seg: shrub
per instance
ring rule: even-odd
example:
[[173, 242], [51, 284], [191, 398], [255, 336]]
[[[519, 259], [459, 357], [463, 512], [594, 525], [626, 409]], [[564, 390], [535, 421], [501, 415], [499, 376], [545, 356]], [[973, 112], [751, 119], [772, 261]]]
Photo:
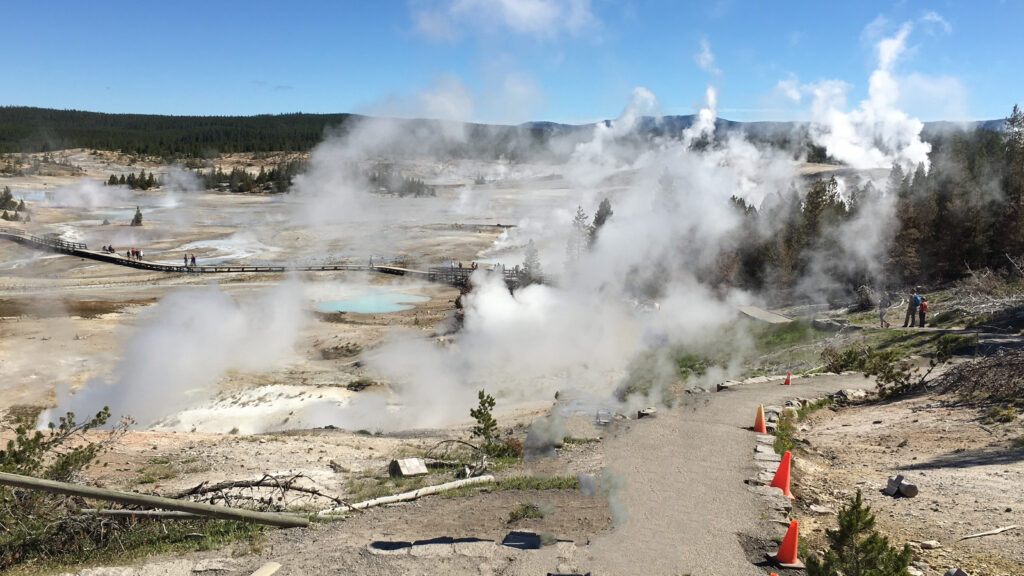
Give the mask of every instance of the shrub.
[[522, 519], [536, 518], [538, 519], [543, 518], [545, 514], [538, 505], [531, 503], [524, 503], [510, 512], [508, 523], [512, 523]]
[[[0, 487], [0, 523], [4, 528], [0, 533], [0, 569], [36, 558], [92, 549], [109, 540], [98, 519], [86, 519], [70, 513], [79, 507], [81, 499], [38, 491]], [[62, 482], [77, 480], [122, 428], [117, 428], [105, 442], [82, 442], [85, 433], [106, 423], [111, 415], [106, 407], [87, 422], [77, 423], [72, 412], [60, 418], [58, 425], [51, 423], [48, 433], [33, 431], [26, 422], [15, 427], [15, 438], [8, 442], [5, 450], [0, 450], [0, 471]]]

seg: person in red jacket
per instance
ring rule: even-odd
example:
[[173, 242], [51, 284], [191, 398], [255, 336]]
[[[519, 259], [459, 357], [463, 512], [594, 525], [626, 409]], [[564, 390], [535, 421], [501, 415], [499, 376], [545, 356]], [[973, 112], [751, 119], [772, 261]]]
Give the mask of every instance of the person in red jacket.
[[926, 314], [928, 307], [928, 303], [922, 299], [922, 301], [919, 307], [919, 327], [925, 327], [925, 322]]

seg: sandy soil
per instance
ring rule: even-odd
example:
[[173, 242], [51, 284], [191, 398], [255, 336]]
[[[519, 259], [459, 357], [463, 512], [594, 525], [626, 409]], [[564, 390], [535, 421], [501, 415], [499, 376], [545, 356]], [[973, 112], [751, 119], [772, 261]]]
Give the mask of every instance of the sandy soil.
[[[1024, 574], [1024, 537], [1020, 531], [961, 541], [964, 536], [1011, 525], [1024, 526], [1024, 449], [1012, 442], [1024, 434], [1020, 420], [1006, 424], [984, 423], [984, 408], [955, 404], [952, 397], [928, 395], [909, 399], [819, 412], [809, 420], [809, 430], [800, 434], [805, 455], [795, 460], [795, 490], [804, 504], [819, 504], [837, 511], [858, 489], [876, 514], [879, 528], [898, 546], [905, 542], [938, 541], [942, 548], [916, 551], [915, 566], [928, 575], [942, 575], [950, 568], [961, 567], [970, 575], [984, 576]], [[814, 516], [805, 508], [804, 530], [813, 548], [824, 546], [823, 528], [834, 528], [834, 515]], [[921, 489], [917, 498], [890, 498], [880, 492], [890, 475], [901, 474]]]

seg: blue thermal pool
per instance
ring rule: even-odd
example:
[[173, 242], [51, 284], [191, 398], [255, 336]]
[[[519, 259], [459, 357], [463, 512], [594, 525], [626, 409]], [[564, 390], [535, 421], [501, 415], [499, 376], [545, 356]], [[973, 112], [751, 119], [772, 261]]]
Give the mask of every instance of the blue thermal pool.
[[407, 294], [386, 292], [375, 292], [348, 299], [328, 301], [316, 303], [315, 308], [321, 312], [349, 312], [367, 314], [397, 312], [414, 308], [411, 304], [429, 301], [431, 298]]

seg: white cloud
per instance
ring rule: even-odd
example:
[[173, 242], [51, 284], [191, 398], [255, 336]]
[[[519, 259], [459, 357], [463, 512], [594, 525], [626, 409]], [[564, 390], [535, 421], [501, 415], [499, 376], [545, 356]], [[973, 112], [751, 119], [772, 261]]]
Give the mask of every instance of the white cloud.
[[797, 104], [801, 103], [803, 89], [795, 75], [790, 75], [788, 79], [779, 80], [774, 91], [783, 97], [787, 100]]
[[701, 49], [695, 56], [695, 61], [700, 68], [712, 74], [718, 75], [720, 71], [715, 65], [715, 58], [711, 50], [710, 44], [706, 39], [702, 39], [700, 43]]
[[599, 21], [590, 8], [590, 0], [428, 0], [412, 4], [413, 19], [419, 32], [435, 40], [453, 40], [459, 37], [462, 33], [506, 29], [514, 33], [546, 39], [555, 38], [564, 33], [575, 36], [597, 27]]
[[951, 24], [935, 11], [927, 11], [920, 19], [922, 22], [930, 24], [947, 34], [952, 33], [952, 28]]

